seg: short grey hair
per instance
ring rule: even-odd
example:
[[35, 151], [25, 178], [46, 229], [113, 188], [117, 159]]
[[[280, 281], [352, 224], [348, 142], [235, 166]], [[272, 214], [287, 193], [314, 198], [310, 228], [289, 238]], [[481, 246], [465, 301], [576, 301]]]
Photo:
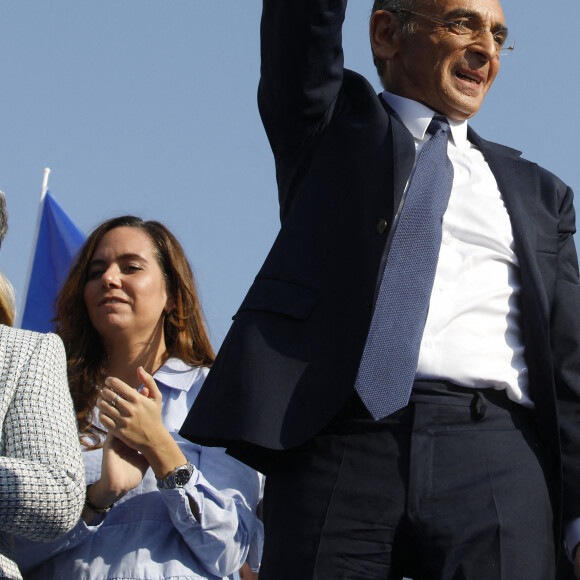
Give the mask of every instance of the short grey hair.
[[0, 190], [0, 246], [8, 231], [7, 214], [5, 197], [4, 193]]
[[[414, 30], [414, 24], [411, 20], [412, 16], [401, 11], [410, 10], [414, 10], [418, 4], [418, 0], [374, 0], [372, 11], [372, 15], [377, 11], [382, 10], [394, 13], [401, 24], [402, 28], [402, 32], [404, 36], [410, 35]], [[373, 61], [377, 70], [378, 76], [382, 79], [385, 67], [384, 62], [378, 59], [373, 52]]]

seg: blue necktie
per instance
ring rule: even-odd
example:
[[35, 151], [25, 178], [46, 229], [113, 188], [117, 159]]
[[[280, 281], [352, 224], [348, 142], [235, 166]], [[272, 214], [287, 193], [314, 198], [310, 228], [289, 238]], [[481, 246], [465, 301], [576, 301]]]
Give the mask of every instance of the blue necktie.
[[442, 221], [448, 202], [453, 180], [453, 167], [447, 155], [448, 136], [450, 129], [445, 117], [435, 115], [427, 130], [432, 136], [421, 149], [392, 240], [355, 385], [356, 390], [374, 419], [378, 420], [395, 412], [408, 404], [417, 366], [418, 356], [429, 304], [441, 242]]

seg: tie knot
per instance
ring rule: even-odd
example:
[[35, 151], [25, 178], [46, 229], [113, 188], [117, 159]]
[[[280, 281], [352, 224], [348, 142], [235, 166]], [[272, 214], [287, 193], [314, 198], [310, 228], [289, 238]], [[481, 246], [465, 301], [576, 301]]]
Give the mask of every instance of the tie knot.
[[439, 130], [443, 130], [447, 134], [450, 130], [449, 124], [445, 116], [441, 115], [435, 115], [432, 119], [427, 129], [427, 132], [432, 135], [435, 135]]

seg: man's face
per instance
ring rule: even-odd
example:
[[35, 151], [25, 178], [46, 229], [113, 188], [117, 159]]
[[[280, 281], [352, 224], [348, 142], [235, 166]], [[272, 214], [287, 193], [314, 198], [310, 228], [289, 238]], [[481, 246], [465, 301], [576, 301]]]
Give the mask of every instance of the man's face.
[[[420, 102], [452, 119], [462, 120], [472, 117], [479, 109], [499, 70], [499, 57], [492, 34], [487, 31], [475, 41], [453, 33], [444, 24], [420, 16], [411, 15], [415, 24], [414, 32], [401, 40], [401, 50], [392, 62], [387, 89], [397, 94]], [[446, 20], [455, 20], [457, 16], [475, 16], [481, 20], [483, 28], [495, 31], [505, 25], [503, 12], [498, 0], [426, 0], [418, 5], [416, 12]]]

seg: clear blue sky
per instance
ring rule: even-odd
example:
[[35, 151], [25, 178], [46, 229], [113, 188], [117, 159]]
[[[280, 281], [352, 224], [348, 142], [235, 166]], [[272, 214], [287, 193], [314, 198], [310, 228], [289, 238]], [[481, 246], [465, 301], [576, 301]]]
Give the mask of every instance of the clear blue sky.
[[[169, 0], [0, 0], [0, 187], [7, 195], [11, 229], [0, 253], [0, 266], [16, 287], [20, 307], [32, 246], [44, 166], [52, 169], [48, 187], [76, 224], [86, 232], [106, 218], [126, 213], [162, 220], [180, 239], [194, 268], [214, 346], [220, 346], [231, 319], [272, 243], [279, 226], [272, 156], [257, 113], [256, 94], [259, 72], [259, 33], [261, 1]], [[502, 60], [502, 69], [480, 113], [471, 122], [483, 137], [521, 149], [527, 158], [541, 163], [580, 192], [580, 164], [577, 153], [580, 38], [577, 27], [580, 17], [580, 1], [558, 2], [553, 12], [540, 0], [504, 0], [507, 22], [517, 41], [515, 53]], [[346, 65], [365, 75], [379, 88], [368, 48], [367, 22], [372, 0], [350, 0], [345, 31]]]

